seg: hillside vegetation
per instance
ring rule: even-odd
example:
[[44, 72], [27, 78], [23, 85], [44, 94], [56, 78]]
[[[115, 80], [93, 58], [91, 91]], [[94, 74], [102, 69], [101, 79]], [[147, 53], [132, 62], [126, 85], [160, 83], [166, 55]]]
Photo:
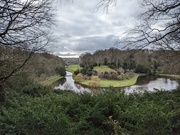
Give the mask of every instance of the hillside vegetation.
[[37, 53], [33, 55], [31, 59], [30, 59], [22, 70], [23, 71], [27, 73], [28, 73], [28, 75], [34, 79], [39, 82], [43, 82], [44, 81], [50, 77], [58, 75], [62, 74], [60, 73], [62, 72], [58, 70], [64, 70], [65, 72], [65, 64], [62, 58], [46, 53]]
[[0, 74], [4, 76], [8, 76], [13, 70], [18, 71], [20, 66], [24, 63], [23, 62], [27, 60], [27, 61], [23, 67], [22, 69], [21, 67], [19, 72], [25, 72], [30, 78], [36, 80], [34, 81], [40, 82], [44, 81], [50, 77], [57, 75], [63, 75], [63, 71], [65, 71], [65, 63], [62, 58], [46, 53], [31, 53], [17, 48], [13, 48], [2, 46], [0, 46]]
[[126, 95], [120, 91], [115, 91], [110, 88], [103, 92], [94, 95], [85, 93], [83, 94], [76, 94], [72, 92], [66, 91], [52, 90], [34, 83], [25, 76], [21, 76], [18, 80], [20, 79], [16, 85], [17, 86], [12, 88], [15, 90], [8, 95], [6, 101], [0, 108], [0, 134], [4, 135], [7, 134], [11, 135], [15, 134], [24, 135], [24, 134], [31, 135], [46, 135], [50, 134], [55, 135], [55, 134], [62, 135], [108, 135], [112, 134], [119, 135], [123, 134], [126, 135], [169, 135], [171, 134], [178, 135], [180, 131], [179, 130], [179, 116], [180, 89], [174, 90], [172, 92], [158, 91], [155, 93], [134, 94]]

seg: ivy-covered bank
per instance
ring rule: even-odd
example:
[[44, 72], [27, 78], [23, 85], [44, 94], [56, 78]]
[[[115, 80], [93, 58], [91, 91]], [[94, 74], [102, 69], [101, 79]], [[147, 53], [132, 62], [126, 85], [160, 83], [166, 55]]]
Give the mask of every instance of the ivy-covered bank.
[[6, 102], [0, 107], [0, 134], [3, 135], [42, 135], [83, 135], [107, 135], [114, 134], [118, 135], [122, 134], [133, 135], [164, 135], [179, 134], [180, 132], [179, 128], [180, 124], [179, 120], [180, 116], [180, 89], [173, 90], [172, 92], [158, 91], [154, 93], [134, 94], [126, 95], [122, 92], [114, 91], [111, 87], [102, 93], [98, 93], [94, 95], [86, 93], [82, 94], [78, 94], [68, 91], [63, 91], [57, 90], [53, 91], [49, 88], [27, 81], [24, 83], [29, 85], [21, 85], [21, 87], [17, 88], [12, 92], [10, 92], [6, 98]]

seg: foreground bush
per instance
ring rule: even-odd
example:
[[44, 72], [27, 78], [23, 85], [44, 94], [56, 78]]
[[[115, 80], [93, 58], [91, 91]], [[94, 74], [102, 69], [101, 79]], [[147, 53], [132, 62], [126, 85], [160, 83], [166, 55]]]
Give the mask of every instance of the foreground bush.
[[77, 94], [67, 91], [60, 91], [48, 92], [41, 96], [31, 96], [22, 92], [16, 92], [10, 94], [6, 103], [1, 109], [0, 118], [0, 134], [3, 135], [7, 134], [12, 135], [51, 135], [102, 135], [119, 134], [146, 135], [168, 135], [178, 133], [180, 110], [179, 106], [180, 98], [180, 88], [171, 92], [165, 92], [159, 91], [155, 93], [133, 94], [127, 96], [122, 92], [117, 92], [110, 90], [97, 94], [93, 95], [85, 93], [86, 94]]

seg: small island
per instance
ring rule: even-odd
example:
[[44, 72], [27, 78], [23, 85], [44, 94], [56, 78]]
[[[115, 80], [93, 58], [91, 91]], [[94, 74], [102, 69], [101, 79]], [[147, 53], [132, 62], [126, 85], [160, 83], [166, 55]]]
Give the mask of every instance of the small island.
[[86, 86], [95, 87], [111, 87], [109, 86], [116, 87], [122, 87], [134, 85], [136, 83], [137, 79], [139, 76], [140, 75], [135, 73], [131, 70], [127, 70], [126, 72], [123, 68], [115, 68], [113, 69], [109, 67], [104, 65], [100, 66], [89, 67], [83, 68], [78, 65], [71, 65], [66, 69], [73, 73], [73, 77], [75, 81], [76, 82]]

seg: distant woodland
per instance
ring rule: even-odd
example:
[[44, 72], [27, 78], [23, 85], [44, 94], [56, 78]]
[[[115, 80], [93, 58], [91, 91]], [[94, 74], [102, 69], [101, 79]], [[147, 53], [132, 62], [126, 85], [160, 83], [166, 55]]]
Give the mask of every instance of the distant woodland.
[[[132, 70], [130, 69], [135, 69], [139, 70], [139, 72], [150, 74], [159, 73], [163, 73], [180, 74], [180, 65], [178, 57], [175, 54], [180, 52], [161, 50], [120, 50], [116, 48], [111, 48], [106, 50], [99, 50], [93, 53], [94, 54], [88, 53], [82, 54], [80, 57], [80, 66], [83, 67], [94, 66], [107, 65], [111, 68], [118, 68], [122, 67], [123, 69], [127, 69]], [[175, 55], [171, 55], [172, 53]]]

